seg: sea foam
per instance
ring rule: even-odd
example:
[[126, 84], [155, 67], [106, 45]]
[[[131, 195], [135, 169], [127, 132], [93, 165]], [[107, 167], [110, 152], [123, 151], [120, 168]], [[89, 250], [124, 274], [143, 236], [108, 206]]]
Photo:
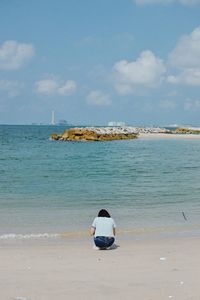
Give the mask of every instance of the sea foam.
[[46, 233], [30, 234], [13, 234], [9, 233], [11, 234], [6, 234], [0, 235], [0, 240], [17, 239], [41, 239], [56, 238], [60, 236], [59, 234], [55, 233]]

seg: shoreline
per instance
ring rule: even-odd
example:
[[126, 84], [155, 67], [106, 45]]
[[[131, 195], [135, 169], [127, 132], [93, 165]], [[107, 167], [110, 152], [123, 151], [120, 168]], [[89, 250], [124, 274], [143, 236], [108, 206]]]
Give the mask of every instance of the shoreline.
[[[162, 226], [155, 226], [141, 227], [135, 226], [134, 228], [126, 227], [120, 227], [117, 231], [117, 237], [120, 239], [138, 240], [139, 239], [143, 240], [152, 238], [159, 238], [165, 236], [171, 237], [186, 236], [186, 237], [195, 236], [200, 234], [200, 224], [194, 223], [188, 224], [181, 224]], [[50, 240], [55, 241], [64, 240], [87, 239], [89, 235], [89, 228], [88, 230], [68, 231], [67, 230], [60, 232], [45, 232], [37, 233], [39, 232], [32, 233], [34, 232], [26, 233], [5, 233], [0, 235], [0, 247], [1, 243], [22, 241], [39, 241]]]
[[200, 140], [200, 134], [178, 134], [162, 133], [140, 133], [138, 137], [138, 139], [181, 139]]
[[132, 299], [143, 300], [159, 300], [170, 299], [187, 300], [189, 299], [198, 300], [200, 293], [199, 281], [200, 271], [198, 266], [200, 241], [198, 237], [161, 237], [157, 239], [139, 240], [131, 240], [121, 239], [116, 242], [117, 246], [115, 250], [94, 250], [92, 246], [92, 239], [88, 237], [87, 239], [61, 240], [50, 240], [26, 242], [22, 241], [15, 243], [6, 243], [0, 244], [0, 253], [1, 257], [0, 268], [0, 278], [2, 286], [0, 293], [1, 298], [5, 300], [53, 300], [57, 299], [62, 300], [70, 299], [74, 300], [85, 299], [114, 299]]

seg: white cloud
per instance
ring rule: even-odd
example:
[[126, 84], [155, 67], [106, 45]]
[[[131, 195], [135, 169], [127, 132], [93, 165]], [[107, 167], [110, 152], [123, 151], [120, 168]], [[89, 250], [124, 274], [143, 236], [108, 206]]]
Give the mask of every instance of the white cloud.
[[134, 92], [135, 88], [139, 87], [155, 87], [159, 85], [164, 77], [165, 71], [166, 73], [166, 68], [162, 60], [155, 56], [151, 51], [147, 50], [142, 52], [137, 60], [132, 62], [129, 62], [125, 60], [120, 61], [115, 64], [113, 70], [114, 68], [115, 87], [118, 92], [123, 95], [130, 94]]
[[104, 94], [104, 93], [98, 90], [94, 90], [96, 91], [91, 91], [87, 96], [87, 103], [92, 105], [99, 106], [107, 106], [111, 105], [112, 102], [110, 96], [108, 94]]
[[0, 70], [16, 70], [23, 66], [24, 64], [34, 56], [34, 48], [31, 44], [19, 43], [15, 41], [5, 41], [0, 48]]
[[180, 74], [175, 76], [171, 75], [167, 77], [168, 82], [174, 84], [183, 84], [191, 86], [200, 86], [200, 69], [196, 68], [198, 69], [189, 69], [183, 70]]
[[19, 82], [15, 81], [1, 80], [0, 81], [0, 91], [1, 93], [5, 93], [9, 98], [13, 98], [19, 95], [22, 88], [23, 88], [23, 84]]
[[181, 38], [178, 42], [174, 50], [170, 53], [169, 60], [171, 65], [180, 68], [184, 69], [185, 68], [194, 68], [199, 67], [200, 69], [200, 27], [197, 27], [190, 35], [186, 35]]
[[134, 0], [132, 1], [139, 5], [146, 5], [157, 4], [161, 4], [165, 5], [173, 3], [179, 3], [185, 5], [192, 5], [199, 4], [200, 2], [200, 0]]
[[48, 95], [50, 96], [53, 95], [68, 96], [72, 94], [76, 91], [76, 86], [77, 86], [75, 81], [71, 80], [65, 81], [67, 82], [62, 82], [54, 78], [50, 78], [48, 79], [44, 79], [36, 82], [35, 85], [36, 92], [39, 94]]
[[58, 91], [58, 94], [65, 96], [71, 95], [76, 89], [76, 85], [75, 81], [71, 80], [66, 81], [63, 85], [62, 85], [58, 88], [57, 93]]
[[198, 27], [189, 35], [183, 36], [178, 42], [174, 50], [170, 53], [169, 58], [169, 62], [172, 67], [179, 69], [179, 75], [172, 75], [168, 76], [168, 82], [175, 84], [184, 84], [192, 86], [200, 86], [200, 27]]
[[56, 81], [52, 79], [43, 79], [45, 80], [37, 81], [35, 85], [36, 85], [36, 90], [39, 94], [43, 94], [50, 95], [55, 94], [58, 88], [58, 85]]

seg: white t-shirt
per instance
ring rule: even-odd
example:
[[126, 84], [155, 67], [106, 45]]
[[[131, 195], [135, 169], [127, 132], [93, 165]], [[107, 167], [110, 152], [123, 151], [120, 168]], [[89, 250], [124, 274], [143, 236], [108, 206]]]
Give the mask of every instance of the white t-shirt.
[[93, 222], [92, 225], [96, 230], [95, 231], [95, 237], [100, 236], [110, 237], [114, 237], [113, 230], [113, 228], [116, 228], [116, 225], [113, 219], [112, 218], [102, 217], [96, 217]]

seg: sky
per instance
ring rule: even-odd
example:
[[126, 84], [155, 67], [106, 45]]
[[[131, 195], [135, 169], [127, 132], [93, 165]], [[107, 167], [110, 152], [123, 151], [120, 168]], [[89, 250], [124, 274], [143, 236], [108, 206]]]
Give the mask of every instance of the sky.
[[154, 125], [165, 126], [173, 124], [189, 124], [195, 126], [200, 126], [200, 0], [58, 0], [0, 0], [0, 124], [15, 124], [50, 123], [52, 110], [54, 110], [56, 121], [64, 119], [73, 124], [92, 125], [106, 125], [110, 121], [122, 121], [129, 125]]

